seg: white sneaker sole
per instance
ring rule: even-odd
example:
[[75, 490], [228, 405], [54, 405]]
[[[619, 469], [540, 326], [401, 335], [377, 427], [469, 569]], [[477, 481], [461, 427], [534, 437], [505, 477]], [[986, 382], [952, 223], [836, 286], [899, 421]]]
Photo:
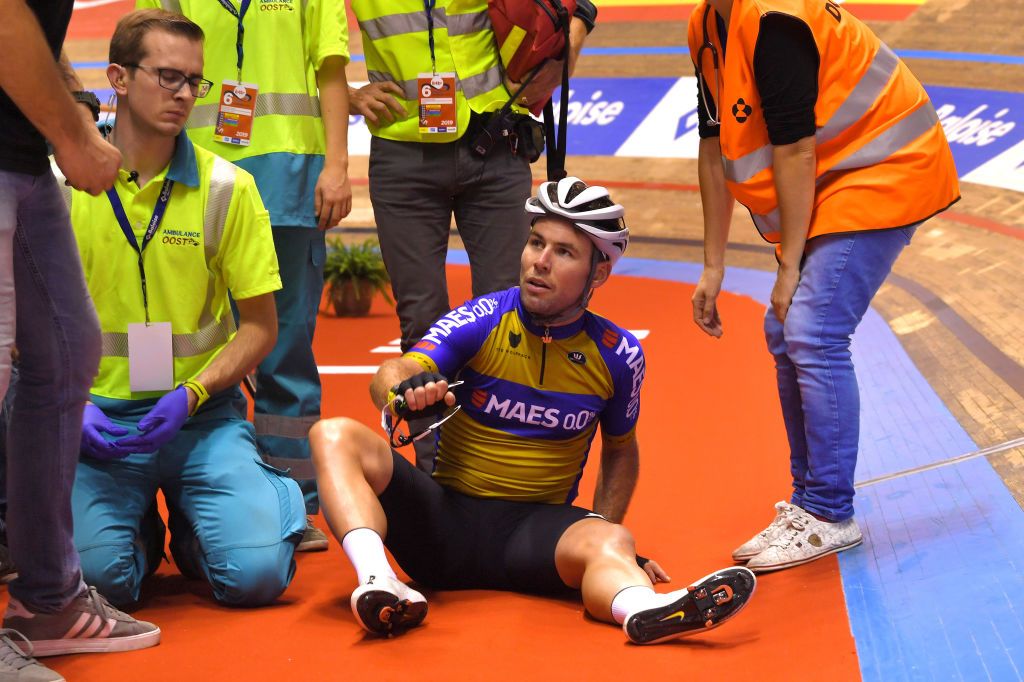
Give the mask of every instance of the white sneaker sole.
[[83, 653], [107, 653], [131, 651], [152, 647], [160, 643], [161, 635], [161, 630], [157, 628], [152, 631], [130, 636], [119, 637], [47, 640], [32, 640], [33, 654], [36, 658], [59, 655]]
[[849, 544], [831, 548], [823, 552], [815, 554], [811, 556], [787, 562], [767, 565], [753, 565], [747, 564], [747, 568], [758, 574], [776, 571], [801, 565], [815, 561], [824, 557], [857, 547], [863, 543], [863, 536], [855, 541]]

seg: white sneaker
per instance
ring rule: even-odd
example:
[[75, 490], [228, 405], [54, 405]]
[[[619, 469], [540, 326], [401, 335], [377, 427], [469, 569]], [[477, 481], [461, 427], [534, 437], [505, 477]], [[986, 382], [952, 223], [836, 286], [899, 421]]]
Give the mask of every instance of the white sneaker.
[[862, 543], [862, 534], [854, 518], [834, 523], [821, 521], [805, 513], [788, 517], [786, 528], [772, 542], [766, 549], [747, 562], [747, 567], [756, 572], [767, 572], [804, 564], [822, 557], [854, 547]]
[[[13, 629], [0, 629], [0, 682], [65, 682], [65, 678], [54, 671], [44, 666], [31, 656], [32, 652], [32, 643], [20, 633]], [[17, 645], [12, 641], [11, 636], [19, 638], [22, 642]]]
[[769, 526], [732, 552], [732, 557], [736, 562], [745, 562], [768, 548], [772, 541], [776, 539], [786, 527], [788, 518], [795, 513], [804, 512], [801, 508], [783, 501], [775, 503], [776, 516]]
[[371, 633], [388, 636], [418, 625], [423, 621], [427, 613], [427, 602], [423, 595], [394, 578], [382, 576], [370, 576], [367, 582], [358, 586], [351, 596], [350, 604], [354, 615], [362, 627]]
[[686, 589], [660, 595], [656, 606], [636, 611], [628, 615], [622, 626], [629, 640], [636, 644], [651, 644], [674, 638], [698, 634], [717, 627], [735, 615], [747, 604], [756, 587], [756, 576], [749, 570], [742, 567], [729, 567], [704, 577]]

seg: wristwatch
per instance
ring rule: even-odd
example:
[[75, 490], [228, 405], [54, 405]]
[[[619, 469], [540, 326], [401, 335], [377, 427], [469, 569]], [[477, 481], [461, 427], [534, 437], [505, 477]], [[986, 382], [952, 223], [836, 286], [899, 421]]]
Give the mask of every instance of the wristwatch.
[[97, 96], [92, 91], [72, 91], [71, 94], [74, 99], [77, 103], [85, 104], [91, 110], [94, 121], [98, 122], [100, 111], [100, 102]]

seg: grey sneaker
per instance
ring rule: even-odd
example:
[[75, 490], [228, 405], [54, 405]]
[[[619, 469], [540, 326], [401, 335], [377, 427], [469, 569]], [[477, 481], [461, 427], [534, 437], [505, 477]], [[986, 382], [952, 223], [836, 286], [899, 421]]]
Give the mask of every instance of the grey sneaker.
[[801, 508], [783, 501], [778, 501], [775, 505], [776, 515], [773, 521], [766, 528], [742, 545], [733, 551], [732, 556], [736, 562], [745, 562], [768, 548], [771, 543], [786, 528], [788, 518], [795, 513], [804, 512]]
[[[66, 682], [64, 678], [54, 671], [42, 665], [31, 656], [32, 644], [21, 633], [11, 629], [0, 629], [0, 682]], [[12, 641], [10, 636], [15, 636], [24, 641], [19, 649]], [[22, 648], [26, 649], [29, 653], [24, 653]]]
[[32, 613], [15, 598], [11, 596], [2, 627], [16, 630], [32, 643], [32, 652], [38, 657], [77, 653], [130, 651], [154, 646], [160, 642], [161, 630], [149, 622], [138, 621], [110, 605], [94, 588], [90, 587], [72, 601], [70, 605], [60, 612], [52, 614], [42, 614]]
[[302, 552], [323, 551], [328, 549], [328, 539], [325, 533], [313, 524], [312, 517], [307, 515], [306, 522], [306, 527], [301, 540], [297, 546], [296, 551]]
[[787, 527], [772, 542], [769, 547], [748, 561], [747, 567], [756, 572], [760, 573], [779, 570], [799, 565], [860, 545], [863, 539], [861, 531], [853, 518], [834, 523], [821, 521], [805, 513], [789, 517]]
[[6, 545], [0, 544], [0, 583], [8, 583], [18, 577], [17, 570], [10, 557], [9, 551]]

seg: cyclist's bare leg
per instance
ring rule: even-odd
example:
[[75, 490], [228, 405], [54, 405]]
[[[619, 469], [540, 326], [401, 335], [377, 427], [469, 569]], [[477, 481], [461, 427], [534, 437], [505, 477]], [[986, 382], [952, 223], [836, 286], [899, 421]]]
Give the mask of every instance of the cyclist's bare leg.
[[371, 429], [357, 421], [347, 418], [335, 418], [320, 421], [311, 428], [309, 435], [312, 457], [317, 473], [317, 480], [322, 508], [333, 534], [340, 542], [347, 532], [355, 528], [366, 527], [375, 531], [382, 537], [386, 536], [387, 520], [377, 497], [389, 484], [393, 471], [393, 461], [389, 445]]
[[556, 567], [563, 582], [570, 587], [581, 589], [585, 608], [592, 617], [611, 623], [615, 622], [612, 616], [611, 607], [613, 598], [626, 587], [637, 586], [654, 587], [645, 571], [638, 566], [635, 559], [635, 545], [632, 535], [624, 526], [596, 518], [587, 518], [574, 523], [563, 534], [556, 546], [555, 557]]

